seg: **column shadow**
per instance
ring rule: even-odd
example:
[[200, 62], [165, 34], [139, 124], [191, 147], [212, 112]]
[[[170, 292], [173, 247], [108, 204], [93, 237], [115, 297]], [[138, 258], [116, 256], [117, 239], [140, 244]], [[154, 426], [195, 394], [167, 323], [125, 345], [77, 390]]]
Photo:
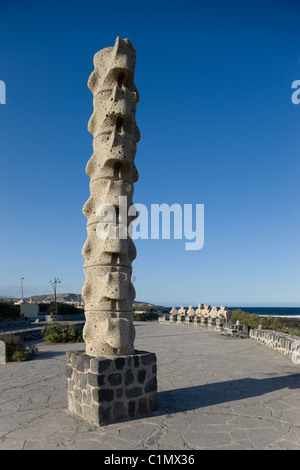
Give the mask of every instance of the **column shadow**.
[[261, 379], [245, 378], [236, 380], [220, 382], [196, 386], [165, 391], [158, 393], [158, 407], [160, 412], [176, 413], [219, 404], [259, 396], [285, 388], [292, 389], [300, 389], [300, 373], [286, 376], [273, 377]]

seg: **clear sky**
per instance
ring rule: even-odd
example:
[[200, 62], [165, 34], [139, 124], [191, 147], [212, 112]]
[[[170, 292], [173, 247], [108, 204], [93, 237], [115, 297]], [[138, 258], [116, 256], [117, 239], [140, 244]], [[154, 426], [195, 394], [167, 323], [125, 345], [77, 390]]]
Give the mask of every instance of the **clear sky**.
[[135, 1], [54, 0], [50, 1], [0, 0], [0, 79], [6, 83], [6, 104], [0, 104], [0, 221], [0, 295], [21, 297], [20, 278], [24, 277], [24, 296], [53, 292], [49, 281], [57, 277], [61, 280], [58, 291], [80, 293], [84, 282], [82, 249], [86, 236], [86, 220], [81, 210], [89, 195], [89, 178], [85, 173], [86, 164], [92, 154], [92, 137], [86, 128], [93, 110], [92, 95], [86, 82], [93, 69], [93, 55], [103, 47], [113, 46], [117, 36], [131, 39], [137, 53], [135, 82], [140, 94], [136, 118], [141, 134], [135, 162], [141, 177], [135, 185], [134, 202], [149, 206], [154, 203], [205, 204], [204, 247], [198, 251], [185, 251], [185, 240], [136, 240], [138, 255], [133, 264], [137, 300], [171, 306], [203, 303], [234, 306], [300, 306], [299, 190], [300, 106], [292, 103], [292, 82], [300, 79], [300, 2], [296, 0]]

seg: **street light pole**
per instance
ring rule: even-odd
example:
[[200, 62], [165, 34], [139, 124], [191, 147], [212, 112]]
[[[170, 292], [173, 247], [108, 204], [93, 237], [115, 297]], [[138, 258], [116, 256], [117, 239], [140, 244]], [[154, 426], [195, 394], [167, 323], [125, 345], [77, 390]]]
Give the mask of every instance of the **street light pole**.
[[26, 278], [22, 277], [21, 278], [21, 291], [22, 299], [22, 303], [24, 303], [24, 299], [23, 288], [23, 280]]
[[51, 283], [54, 290], [54, 294], [55, 302], [56, 304], [56, 292], [57, 284], [62, 282], [57, 278], [54, 278], [54, 281], [49, 281], [49, 283]]

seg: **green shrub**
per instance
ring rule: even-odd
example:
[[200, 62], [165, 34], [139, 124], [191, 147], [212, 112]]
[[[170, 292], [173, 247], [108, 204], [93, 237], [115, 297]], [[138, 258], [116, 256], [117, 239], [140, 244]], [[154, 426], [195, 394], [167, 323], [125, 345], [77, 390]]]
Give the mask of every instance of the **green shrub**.
[[146, 312], [147, 318], [147, 320], [153, 320], [158, 318], [159, 316], [158, 314], [150, 311], [151, 312]]
[[234, 324], [238, 319], [242, 325], [245, 325], [252, 329], [257, 329], [259, 325], [262, 325], [262, 328], [285, 333], [297, 336], [300, 336], [300, 329], [289, 329], [278, 320], [278, 318], [270, 316], [266, 317], [263, 317], [256, 314], [251, 314], [247, 312], [242, 311], [241, 309], [237, 309], [232, 311], [232, 315], [231, 320]]
[[251, 314], [247, 312], [242, 311], [241, 309], [237, 309], [232, 311], [232, 315], [231, 320], [234, 324], [236, 321], [240, 321], [240, 323], [254, 329], [258, 328], [258, 327], [261, 323], [261, 318], [256, 314]]
[[13, 353], [11, 359], [11, 361], [26, 361], [32, 359], [32, 358], [38, 350], [35, 346], [30, 346], [27, 348], [24, 347], [22, 350], [18, 350]]
[[49, 308], [51, 304], [49, 303], [39, 303], [39, 309], [40, 313], [48, 312], [49, 310]]
[[278, 319], [271, 316], [267, 317], [261, 317], [261, 324], [264, 329], [268, 329], [276, 331], [288, 332], [288, 328], [283, 325]]
[[76, 308], [74, 305], [63, 303], [53, 303], [51, 304], [50, 304], [48, 309], [49, 313], [53, 314], [54, 315], [65, 315], [78, 314], [83, 313], [83, 309]]
[[288, 333], [295, 336], [300, 336], [300, 329], [288, 329]]
[[35, 346], [25, 347], [20, 339], [12, 335], [4, 334], [0, 334], [0, 340], [4, 341], [6, 348], [6, 359], [8, 362], [19, 361], [26, 361], [31, 359], [38, 350]]
[[137, 305], [134, 307], [134, 311], [141, 311], [145, 312], [150, 310], [151, 311], [154, 309], [149, 307], [150, 306], [144, 305]]
[[147, 318], [146, 313], [138, 313], [140, 314], [134, 313], [133, 316], [133, 321], [147, 321]]
[[146, 321], [150, 320], [157, 319], [159, 315], [150, 311], [142, 313], [134, 313], [133, 316], [133, 321]]
[[73, 325], [68, 325], [62, 324], [54, 323], [43, 328], [42, 332], [44, 339], [47, 343], [70, 343], [83, 342], [82, 332], [77, 328]]
[[16, 318], [20, 317], [20, 307], [16, 305], [11, 304], [8, 302], [0, 302], [0, 317], [1, 319]]

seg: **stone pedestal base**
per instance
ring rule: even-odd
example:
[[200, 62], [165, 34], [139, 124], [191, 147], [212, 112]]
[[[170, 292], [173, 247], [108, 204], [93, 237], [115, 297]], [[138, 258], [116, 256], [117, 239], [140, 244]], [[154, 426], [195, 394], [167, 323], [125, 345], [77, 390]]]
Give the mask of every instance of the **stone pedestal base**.
[[224, 327], [225, 320], [218, 318], [216, 320], [216, 325], [215, 329], [219, 331], [222, 331]]
[[216, 325], [216, 318], [209, 317], [208, 320], [207, 325], [209, 330], [210, 329], [214, 329]]
[[121, 420], [130, 419], [149, 414], [157, 409], [156, 354], [137, 350], [135, 354], [112, 358], [94, 357], [82, 352], [66, 352], [67, 371], [68, 408], [72, 412], [97, 425], [102, 426]]

